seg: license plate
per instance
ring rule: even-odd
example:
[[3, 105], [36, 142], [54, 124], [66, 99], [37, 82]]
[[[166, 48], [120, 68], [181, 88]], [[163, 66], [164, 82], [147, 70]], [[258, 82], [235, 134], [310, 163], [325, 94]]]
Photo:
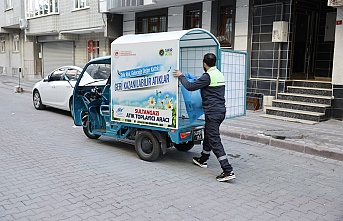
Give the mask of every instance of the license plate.
[[201, 129], [199, 130], [197, 130], [193, 131], [193, 141], [202, 141], [203, 139], [203, 135], [202, 134], [203, 130]]

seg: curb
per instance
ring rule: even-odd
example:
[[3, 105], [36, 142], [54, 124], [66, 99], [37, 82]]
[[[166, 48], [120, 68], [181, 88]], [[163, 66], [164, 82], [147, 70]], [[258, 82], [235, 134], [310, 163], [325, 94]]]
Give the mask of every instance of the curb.
[[275, 139], [271, 137], [254, 135], [239, 132], [229, 131], [221, 129], [220, 130], [220, 131], [223, 135], [239, 139], [252, 141], [266, 145], [294, 151], [307, 154], [328, 158], [340, 161], [343, 161], [343, 153], [325, 150], [311, 146], [305, 144], [305, 145], [287, 141], [283, 140]]

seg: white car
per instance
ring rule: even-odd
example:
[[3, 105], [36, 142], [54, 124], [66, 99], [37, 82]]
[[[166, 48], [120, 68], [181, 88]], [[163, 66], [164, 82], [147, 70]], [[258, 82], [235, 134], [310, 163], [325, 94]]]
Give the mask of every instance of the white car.
[[[77, 79], [82, 71], [82, 68], [77, 66], [64, 66], [59, 68], [58, 68], [52, 72], [45, 78], [35, 84], [32, 91], [33, 97], [33, 105], [37, 110], [41, 110], [48, 106], [68, 111], [71, 111], [72, 103], [73, 90]], [[86, 71], [86, 72], [81, 80], [80, 84], [85, 85], [89, 84], [92, 85], [96, 84], [100, 85], [104, 85], [109, 77], [111, 71], [110, 67], [100, 66], [89, 66]]]

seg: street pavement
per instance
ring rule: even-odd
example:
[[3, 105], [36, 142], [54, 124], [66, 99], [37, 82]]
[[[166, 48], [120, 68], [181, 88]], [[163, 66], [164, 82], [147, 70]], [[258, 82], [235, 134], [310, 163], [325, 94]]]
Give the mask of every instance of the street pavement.
[[[225, 120], [221, 127], [221, 133], [227, 136], [245, 140], [248, 140], [276, 147], [332, 159], [343, 161], [343, 121], [331, 120], [312, 125], [266, 118], [261, 117], [264, 111], [251, 111], [247, 110], [246, 116], [235, 118]], [[19, 78], [0, 75], [0, 82], [2, 87], [5, 87], [14, 91], [19, 82]], [[32, 87], [36, 81], [31, 80], [21, 79], [20, 82], [20, 86], [25, 91], [22, 93], [31, 93]]]
[[226, 220], [241, 221], [252, 220], [263, 221], [267, 220], [338, 221], [343, 220], [343, 187], [342, 182], [343, 162], [280, 148], [247, 140], [222, 136], [224, 146], [238, 178], [230, 182], [223, 183], [215, 181], [215, 176], [221, 172], [218, 162], [212, 154], [206, 169], [200, 168], [192, 164], [192, 157], [198, 155], [202, 147], [198, 145], [188, 152], [181, 152], [171, 147], [165, 155], [155, 162], [147, 162], [139, 159], [133, 146], [104, 137], [97, 140], [90, 140], [83, 133], [81, 127], [75, 127], [69, 113], [50, 108], [46, 110], [38, 111], [33, 108], [31, 93], [14, 93], [13, 88], [0, 85], [0, 125], [1, 129], [0, 144], [0, 221], [23, 220], [27, 221], [84, 220], [98, 221], [115, 220], [135, 220], [139, 221], [162, 220]]

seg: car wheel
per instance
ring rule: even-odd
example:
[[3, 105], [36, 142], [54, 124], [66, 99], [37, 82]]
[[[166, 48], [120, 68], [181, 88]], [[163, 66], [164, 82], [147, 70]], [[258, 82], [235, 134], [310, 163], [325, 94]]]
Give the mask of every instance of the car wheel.
[[174, 146], [177, 150], [186, 152], [187, 151], [188, 151], [194, 147], [194, 142], [192, 141], [187, 141], [189, 142], [178, 144], [174, 144]]
[[73, 101], [73, 97], [71, 97], [69, 101], [69, 108], [72, 119], [74, 117], [73, 114], [74, 114], [73, 111], [73, 107], [72, 103]]
[[161, 152], [161, 145], [159, 141], [157, 139], [152, 132], [148, 131], [141, 131], [136, 135], [135, 142], [135, 149], [139, 157], [144, 160], [149, 161], [153, 161], [155, 160], [160, 156]]
[[39, 90], [35, 90], [33, 94], [33, 104], [35, 108], [35, 109], [40, 110], [44, 109], [45, 107], [46, 106], [42, 104], [42, 102], [40, 94], [38, 91]]
[[97, 135], [92, 133], [92, 126], [90, 122], [88, 122], [88, 113], [86, 112], [82, 112], [83, 129], [84, 134], [89, 138], [92, 139], [97, 139], [102, 135]]

